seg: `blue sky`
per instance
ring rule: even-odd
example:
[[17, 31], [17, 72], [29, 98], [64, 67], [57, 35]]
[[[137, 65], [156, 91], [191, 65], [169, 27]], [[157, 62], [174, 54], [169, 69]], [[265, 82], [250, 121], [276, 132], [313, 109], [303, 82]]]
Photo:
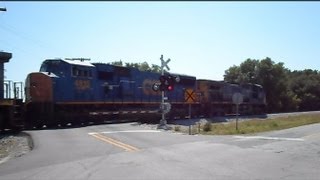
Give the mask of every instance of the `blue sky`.
[[234, 65], [238, 65], [248, 58], [259, 59], [269, 57], [277, 63], [282, 61], [286, 67], [292, 70], [314, 69], [319, 71], [320, 63], [320, 2], [162, 2], [14, 2], [0, 1], [0, 7], [6, 7], [8, 12], [0, 12], [0, 50], [13, 53], [13, 58], [5, 66], [5, 75], [8, 80], [23, 81], [29, 72], [38, 71], [43, 60], [56, 57], [67, 58], [78, 57], [91, 58], [91, 62], [111, 62], [121, 60], [125, 62], [145, 62], [160, 65], [160, 57], [162, 53], [165, 60], [170, 58], [170, 72], [192, 75], [202, 79], [222, 80], [225, 70]]

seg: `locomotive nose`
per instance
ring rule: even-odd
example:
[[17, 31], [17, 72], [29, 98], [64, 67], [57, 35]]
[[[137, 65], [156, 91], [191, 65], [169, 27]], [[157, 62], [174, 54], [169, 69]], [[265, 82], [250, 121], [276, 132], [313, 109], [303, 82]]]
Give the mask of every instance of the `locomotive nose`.
[[52, 81], [51, 77], [47, 74], [40, 72], [36, 72], [34, 73], [30, 73], [27, 77], [25, 85], [26, 89], [25, 88], [26, 96], [26, 103], [31, 102], [52, 102], [53, 98], [53, 94], [52, 91], [53, 87], [52, 85]]

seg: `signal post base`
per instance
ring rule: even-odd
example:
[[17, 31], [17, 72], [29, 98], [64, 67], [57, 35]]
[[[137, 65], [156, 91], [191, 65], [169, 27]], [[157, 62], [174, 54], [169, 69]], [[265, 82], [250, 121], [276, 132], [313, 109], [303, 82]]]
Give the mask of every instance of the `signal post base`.
[[157, 129], [169, 130], [171, 128], [167, 125], [166, 120], [161, 119], [160, 122], [160, 123], [157, 127]]

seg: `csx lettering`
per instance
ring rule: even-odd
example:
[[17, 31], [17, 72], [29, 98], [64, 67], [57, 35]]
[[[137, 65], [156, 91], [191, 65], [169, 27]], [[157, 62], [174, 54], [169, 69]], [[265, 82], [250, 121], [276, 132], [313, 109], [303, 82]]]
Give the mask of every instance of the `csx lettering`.
[[77, 90], [86, 90], [90, 88], [90, 81], [88, 80], [76, 80], [75, 82], [75, 86]]

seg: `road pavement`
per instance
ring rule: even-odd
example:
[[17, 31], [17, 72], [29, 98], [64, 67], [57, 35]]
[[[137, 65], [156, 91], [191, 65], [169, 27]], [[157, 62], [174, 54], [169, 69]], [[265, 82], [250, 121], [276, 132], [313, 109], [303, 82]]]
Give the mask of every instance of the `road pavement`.
[[309, 125], [285, 130], [242, 136], [221, 136], [189, 135], [156, 129], [152, 126], [133, 123], [114, 124], [63, 129], [28, 131], [34, 142], [34, 148], [30, 153], [4, 163], [0, 165], [0, 179], [111, 179], [320, 179], [320, 124]]

